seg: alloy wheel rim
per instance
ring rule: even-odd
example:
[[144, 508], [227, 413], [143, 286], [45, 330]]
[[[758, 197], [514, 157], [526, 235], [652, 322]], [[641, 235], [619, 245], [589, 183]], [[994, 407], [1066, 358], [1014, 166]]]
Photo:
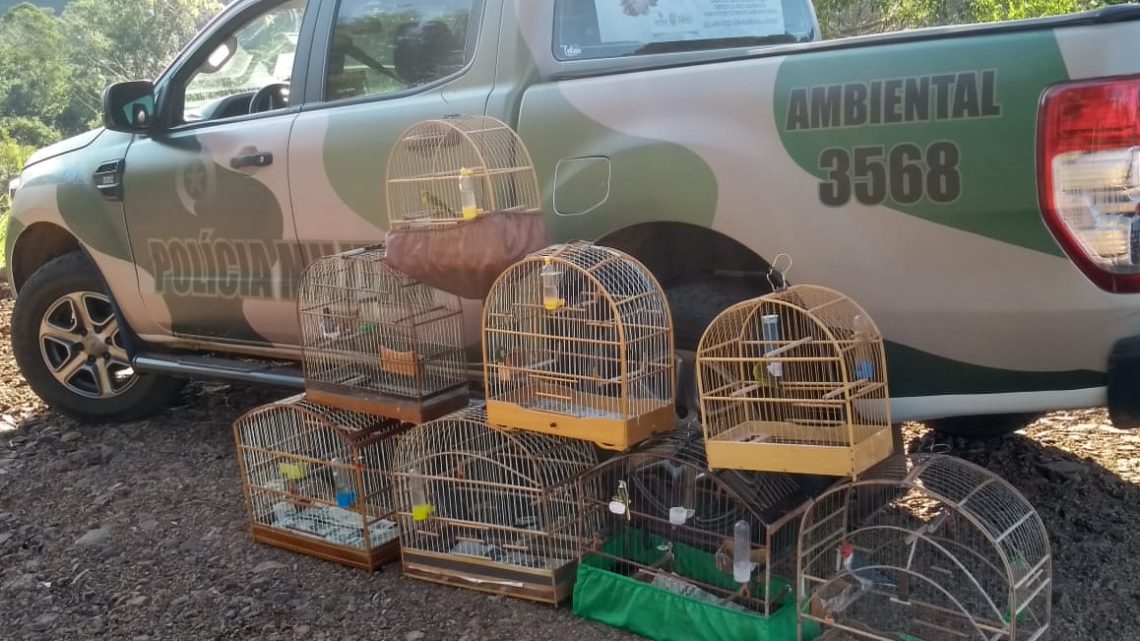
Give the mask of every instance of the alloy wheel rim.
[[109, 298], [97, 292], [73, 292], [59, 298], [48, 307], [40, 323], [39, 334], [40, 351], [46, 365], [56, 381], [69, 391], [86, 398], [107, 399], [122, 395], [134, 385], [137, 379], [122, 342], [122, 335]]

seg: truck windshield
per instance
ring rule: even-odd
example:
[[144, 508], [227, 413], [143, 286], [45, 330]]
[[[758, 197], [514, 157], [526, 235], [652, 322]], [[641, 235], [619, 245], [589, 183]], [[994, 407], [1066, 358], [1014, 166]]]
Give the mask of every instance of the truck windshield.
[[754, 46], [812, 40], [815, 36], [815, 25], [810, 0], [558, 0], [556, 6], [554, 53], [559, 60], [589, 59]]

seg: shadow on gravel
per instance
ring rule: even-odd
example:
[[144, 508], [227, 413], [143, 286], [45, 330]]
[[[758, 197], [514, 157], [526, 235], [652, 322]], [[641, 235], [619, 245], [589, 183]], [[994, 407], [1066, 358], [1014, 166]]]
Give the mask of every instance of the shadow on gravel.
[[[1070, 641], [1102, 641], [1137, 637], [1140, 619], [1140, 560], [1135, 552], [1140, 549], [1140, 487], [1095, 461], [1017, 433], [997, 438], [970, 440], [940, 437], [929, 431], [911, 438], [906, 444], [908, 452], [935, 451], [963, 458], [995, 472], [1015, 486], [1036, 507], [1048, 531], [1054, 559], [1053, 627], [1050, 639]], [[1098, 435], [1106, 447], [1116, 444], [1131, 452], [1135, 441], [1140, 446], [1140, 436], [1118, 431], [1109, 435]], [[1136, 453], [1122, 455], [1136, 461]]]

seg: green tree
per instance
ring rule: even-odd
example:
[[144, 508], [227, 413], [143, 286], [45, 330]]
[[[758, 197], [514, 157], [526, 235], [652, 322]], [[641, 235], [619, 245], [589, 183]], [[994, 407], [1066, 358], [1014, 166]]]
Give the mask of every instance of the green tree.
[[1118, 3], [1122, 0], [860, 0], [856, 3], [849, 0], [814, 0], [824, 38], [834, 38], [944, 25], [1024, 19], [1071, 13]]
[[73, 68], [82, 71], [73, 87], [73, 117], [90, 125], [100, 112], [102, 92], [108, 84], [120, 81], [155, 78], [207, 20], [219, 11], [222, 5], [215, 0], [72, 0], [62, 14], [63, 30], [67, 38]]
[[4, 242], [7, 232], [7, 215], [10, 204], [8, 197], [9, 185], [11, 180], [18, 176], [25, 162], [34, 149], [30, 146], [21, 144], [0, 126], [0, 268], [7, 264], [4, 254]]
[[29, 120], [21, 129], [39, 129], [38, 134], [55, 129], [57, 122], [70, 107], [72, 71], [66, 55], [65, 40], [58, 21], [50, 11], [25, 3], [15, 7], [0, 18], [0, 114]]

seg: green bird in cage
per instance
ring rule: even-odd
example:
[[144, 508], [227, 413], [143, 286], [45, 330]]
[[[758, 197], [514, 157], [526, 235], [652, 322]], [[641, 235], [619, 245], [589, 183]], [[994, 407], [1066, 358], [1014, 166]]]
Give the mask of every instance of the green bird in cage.
[[447, 204], [434, 195], [425, 190], [421, 192], [421, 202], [424, 208], [432, 213], [433, 217], [453, 218], [457, 217], [455, 211], [450, 208]]
[[766, 365], [762, 362], [758, 362], [753, 365], [752, 373], [753, 381], [763, 388], [773, 388], [777, 387], [777, 379], [770, 374]]

